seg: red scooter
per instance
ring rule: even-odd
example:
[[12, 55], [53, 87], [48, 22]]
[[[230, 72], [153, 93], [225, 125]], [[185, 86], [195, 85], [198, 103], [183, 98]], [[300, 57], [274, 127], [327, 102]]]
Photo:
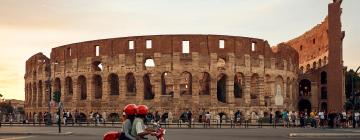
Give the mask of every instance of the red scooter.
[[[156, 140], [165, 140], [164, 137], [166, 130], [159, 125], [160, 124], [154, 123], [153, 126], [153, 128], [155, 132], [153, 136], [154, 136], [158, 139]], [[118, 140], [120, 138], [121, 132], [117, 131], [110, 131], [106, 133], [105, 134], [103, 138], [103, 140]]]

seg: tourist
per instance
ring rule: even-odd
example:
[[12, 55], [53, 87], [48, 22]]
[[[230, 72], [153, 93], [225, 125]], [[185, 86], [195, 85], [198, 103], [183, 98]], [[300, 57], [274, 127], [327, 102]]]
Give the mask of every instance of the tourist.
[[360, 114], [358, 111], [354, 113], [354, 118], [355, 124], [354, 122], [356, 128], [357, 127], [359, 126]]
[[295, 112], [293, 110], [290, 116], [290, 118], [292, 123], [292, 127], [295, 127], [296, 125], [296, 118], [297, 120], [296, 116], [297, 117]]
[[205, 115], [206, 124], [208, 124], [204, 126], [208, 127], [206, 126], [210, 127], [211, 116], [210, 112], [207, 112]]
[[320, 120], [319, 124], [320, 128], [324, 128], [325, 118], [325, 113], [322, 111], [321, 110], [318, 114], [318, 116]]
[[192, 112], [189, 110], [187, 113], [187, 119], [189, 124], [188, 125], [189, 128], [191, 128], [192, 120]]

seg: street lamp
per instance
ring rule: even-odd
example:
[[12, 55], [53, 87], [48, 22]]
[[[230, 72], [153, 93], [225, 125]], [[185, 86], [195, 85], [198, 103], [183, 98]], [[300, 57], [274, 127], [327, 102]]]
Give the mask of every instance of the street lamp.
[[[352, 116], [353, 120], [353, 127], [354, 129], [356, 124], [355, 119], [355, 115], [354, 117], [355, 111], [355, 106], [356, 100], [355, 95], [356, 97], [354, 90], [354, 75], [350, 76], [352, 77], [352, 89], [351, 93], [352, 91], [353, 103], [353, 118]], [[354, 74], [355, 74], [356, 77], [358, 70], [360, 69], [360, 65], [356, 70]]]

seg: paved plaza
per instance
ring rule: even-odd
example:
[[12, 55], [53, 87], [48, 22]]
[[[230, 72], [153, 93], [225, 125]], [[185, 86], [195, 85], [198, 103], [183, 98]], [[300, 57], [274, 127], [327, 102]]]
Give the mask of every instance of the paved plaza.
[[[359, 139], [360, 135], [360, 129], [324, 129], [302, 128], [294, 128], [290, 129], [286, 128], [250, 128], [230, 129], [225, 128], [221, 129], [167, 129], [167, 132], [165, 138], [169, 140], [220, 140], [218, 139], [229, 140], [240, 139], [249, 140], [268, 139], [272, 140], [298, 139], [296, 140], [309, 139], [314, 139], [318, 140], [327, 139], [341, 139], [352, 140]], [[62, 130], [63, 134], [57, 134], [57, 127], [0, 127], [0, 139], [9, 140], [19, 139], [24, 140], [64, 140], [62, 139], [71, 140], [100, 140], [105, 132], [112, 130], [116, 130], [120, 128], [107, 128], [85, 127], [63, 127]], [[298, 137], [291, 137], [290, 134], [299, 134]], [[150, 136], [149, 140], [154, 140], [154, 138]]]

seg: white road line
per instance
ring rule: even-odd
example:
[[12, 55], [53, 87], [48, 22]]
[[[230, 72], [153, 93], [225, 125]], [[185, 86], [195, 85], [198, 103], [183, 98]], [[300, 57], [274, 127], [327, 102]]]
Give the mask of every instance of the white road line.
[[4, 138], [0, 138], [0, 140], [16, 140], [30, 138], [34, 136], [24, 136], [22, 137], [18, 137]]

